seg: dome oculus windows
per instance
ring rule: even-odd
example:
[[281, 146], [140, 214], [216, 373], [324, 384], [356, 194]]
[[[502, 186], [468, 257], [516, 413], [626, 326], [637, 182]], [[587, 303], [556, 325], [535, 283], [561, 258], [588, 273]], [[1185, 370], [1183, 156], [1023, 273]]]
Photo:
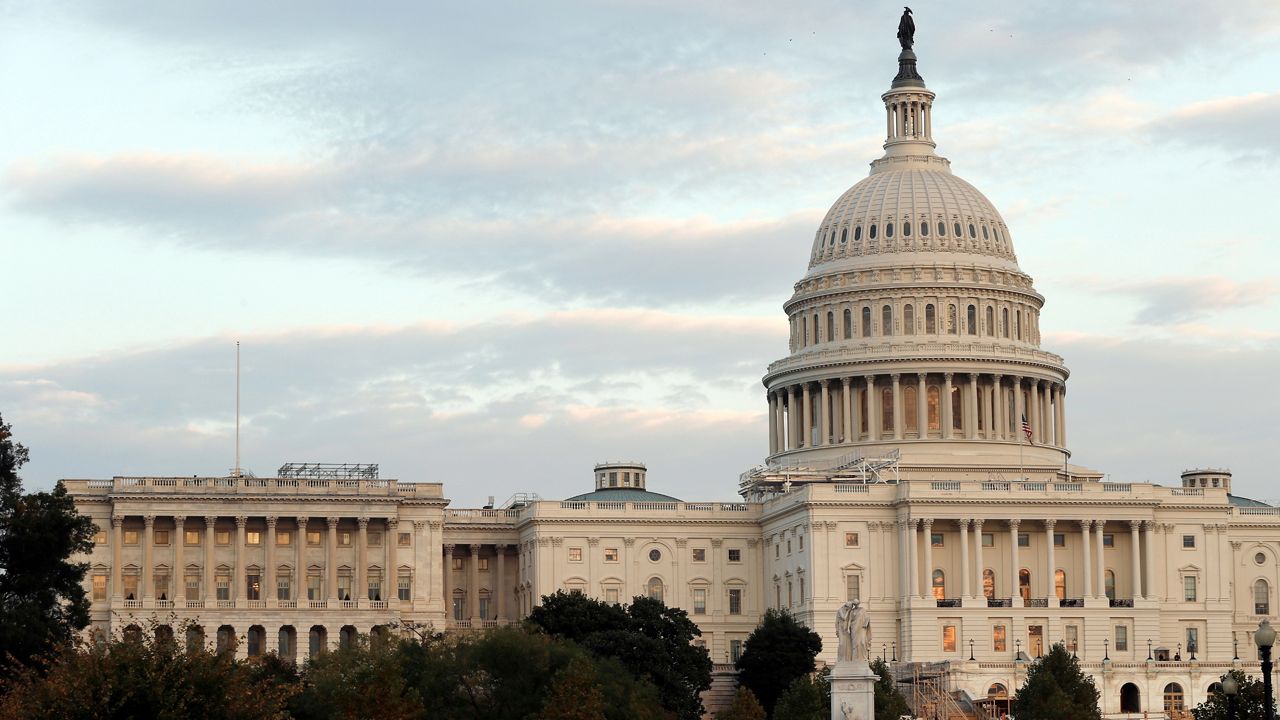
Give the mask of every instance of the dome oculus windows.
[[856, 242], [861, 240], [862, 233], [862, 229], [860, 225], [855, 227], [854, 232], [854, 241]]
[[870, 225], [869, 232], [869, 239], [873, 240], [877, 238], [877, 225], [873, 223]]
[[944, 222], [939, 221], [937, 225], [938, 229], [938, 234], [941, 238], [946, 236], [946, 227]]
[[902, 232], [903, 236], [907, 237], [911, 236], [911, 224], [908, 220], [908, 222], [904, 222]]
[[894, 223], [890, 222], [886, 224], [885, 233], [885, 238], [892, 238], [894, 235]]
[[962, 237], [963, 234], [961, 226], [959, 222], [954, 222], [953, 227], [953, 232], [956, 237]]
[[648, 554], [649, 560], [652, 562], [658, 562], [662, 559], [662, 554], [660, 550], [655, 548], [650, 550]]

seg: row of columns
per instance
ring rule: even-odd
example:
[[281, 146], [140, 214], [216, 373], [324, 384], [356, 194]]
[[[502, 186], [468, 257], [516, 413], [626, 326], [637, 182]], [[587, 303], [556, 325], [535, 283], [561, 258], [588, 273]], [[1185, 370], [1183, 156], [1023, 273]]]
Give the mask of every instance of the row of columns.
[[[933, 561], [931, 540], [934, 518], [912, 518], [899, 521], [899, 544], [907, 546], [908, 553], [900, 553], [900, 596], [930, 598], [932, 590]], [[984, 570], [983, 525], [994, 521], [979, 519], [954, 519], [959, 529], [961, 572], [961, 598], [983, 597]], [[1077, 524], [1082, 542], [1083, 578], [1083, 598], [1105, 597], [1104, 520], [1078, 520]], [[1150, 521], [1131, 520], [1129, 524], [1131, 539], [1130, 566], [1134, 599], [1153, 597], [1151, 572], [1154, 524]], [[1021, 606], [1019, 576], [1021, 568], [1018, 538], [1022, 519], [1004, 519], [1009, 534], [1010, 558], [1008, 570], [1009, 596], [1014, 606]], [[1041, 522], [1045, 540], [1047, 571], [1042, 574], [1044, 598], [1056, 598], [1055, 528], [1070, 522], [1044, 518]], [[972, 527], [974, 564], [970, 564], [969, 529]], [[923, 563], [919, 557], [921, 543], [923, 547]], [[920, 539], [919, 532], [923, 532], [923, 544]]]
[[[906, 137], [920, 138], [927, 139], [931, 137], [931, 103], [925, 100], [906, 100], [904, 101], [891, 101], [886, 103], [887, 138], [891, 140]], [[908, 118], [912, 119], [909, 124]]]
[[[998, 374], [967, 373], [957, 378], [953, 372], [933, 376], [934, 384], [927, 373], [908, 374], [905, 381], [899, 373], [822, 380], [774, 388], [768, 392], [770, 454], [814, 446], [855, 443], [863, 439], [862, 428], [865, 420], [867, 440], [898, 440], [927, 437], [1023, 441], [1021, 422], [1024, 415], [1031, 429], [1031, 443], [1066, 447], [1065, 408], [1065, 385], [1055, 381]], [[915, 428], [908, 428], [904, 408], [904, 383], [913, 381], [915, 385]], [[938, 406], [934, 414], [939, 427], [937, 431], [928, 430], [930, 419], [929, 387], [938, 388]], [[957, 385], [961, 393], [960, 417], [955, 417], [952, 396]], [[882, 397], [877, 390], [891, 389], [890, 413], [886, 414]], [[1013, 405], [1010, 417], [1009, 394]]]
[[[247, 516], [235, 516], [234, 562], [231, 574], [231, 593], [236, 606], [245, 606], [248, 600], [247, 561], [248, 547], [246, 540]], [[276, 599], [276, 536], [279, 520], [276, 516], [265, 516], [264, 561], [260, 576], [260, 599]], [[311, 518], [300, 516], [294, 519], [293, 561], [294, 569], [290, 600], [305, 600], [307, 531]], [[398, 518], [383, 518], [385, 563], [381, 595], [383, 600], [396, 599], [397, 566]], [[203, 545], [202, 584], [206, 601], [211, 606], [217, 602], [215, 579], [215, 527], [219, 516], [203, 516], [204, 541]], [[143, 516], [141, 583], [141, 599], [145, 602], [154, 601], [154, 529], [156, 516]], [[357, 520], [356, 551], [353, 598], [366, 597], [368, 590], [368, 529], [370, 518], [360, 516]], [[173, 596], [185, 591], [181, 584], [185, 578], [185, 534], [187, 517], [172, 516], [174, 529], [170, 544], [174, 549], [174, 560], [170, 575]], [[328, 600], [338, 602], [338, 516], [326, 519], [328, 531], [326, 541], [327, 559], [325, 570]], [[122, 583], [123, 515], [112, 516], [112, 594], [117, 600], [122, 599]]]
[[[507, 600], [506, 563], [508, 544], [493, 544], [493, 563], [496, 567], [491, 568], [491, 572], [496, 576], [496, 583], [490, 587], [490, 600], [497, 603], [492, 610], [494, 617], [481, 617], [479, 604], [481, 585], [479, 574], [479, 566], [484, 544], [473, 543], [469, 545], [469, 553], [462, 557], [467, 558], [465, 588], [463, 595], [465, 605], [463, 613], [466, 618], [473, 621], [480, 620], [503, 619], [507, 618]], [[453, 561], [458, 544], [443, 544], [443, 586], [446, 617], [454, 620], [454, 611], [452, 605], [454, 594]]]

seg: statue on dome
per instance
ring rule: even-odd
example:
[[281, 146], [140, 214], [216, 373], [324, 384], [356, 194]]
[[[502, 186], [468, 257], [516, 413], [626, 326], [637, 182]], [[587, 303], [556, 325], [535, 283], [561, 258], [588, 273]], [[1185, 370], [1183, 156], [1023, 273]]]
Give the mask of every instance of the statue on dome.
[[908, 7], [904, 5], [904, 12], [901, 17], [898, 29], [897, 36], [903, 50], [910, 50], [914, 42], [915, 25], [912, 16], [912, 10]]
[[865, 608], [862, 607], [860, 601], [856, 599], [844, 603], [837, 612], [836, 625], [838, 643], [837, 662], [861, 661], [866, 662], [870, 656], [871, 634], [871, 623]]

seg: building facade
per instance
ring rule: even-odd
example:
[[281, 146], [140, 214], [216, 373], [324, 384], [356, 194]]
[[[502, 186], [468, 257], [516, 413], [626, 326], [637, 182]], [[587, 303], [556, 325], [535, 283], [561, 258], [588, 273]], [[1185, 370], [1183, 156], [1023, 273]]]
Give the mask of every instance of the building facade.
[[1119, 482], [1070, 461], [1065, 360], [1040, 348], [1039, 315], [1045, 301], [1016, 260], [1010, 230], [994, 206], [934, 151], [932, 102], [909, 48], [884, 99], [886, 150], [863, 179], [839, 197], [814, 234], [808, 270], [784, 308], [791, 326], [790, 353], [766, 369], [767, 457], [739, 478], [740, 502], [686, 502], [649, 490], [646, 467], [636, 462], [601, 463], [594, 470], [592, 491], [562, 501], [519, 496], [502, 508], [452, 509], [440, 484], [383, 480], [372, 466], [284, 466], [276, 477], [132, 477], [66, 481], [80, 508], [102, 528], [88, 563], [94, 632], [193, 622], [207, 641], [245, 655], [272, 651], [300, 659], [361, 633], [431, 628], [465, 630], [519, 621], [547, 594], [568, 589], [613, 602], [647, 594], [690, 612], [722, 680], [765, 609], [786, 608], [824, 636], [823, 661], [835, 657], [834, 618], [839, 604], [856, 597], [870, 608], [875, 648], [914, 689], [915, 710], [945, 716], [999, 716], [1031, 660], [1059, 641], [1076, 653], [1098, 684], [1107, 716], [1176, 713], [1203, 700], [1211, 684], [1231, 666], [1258, 672], [1251, 632], [1262, 618], [1273, 617], [1280, 574], [1280, 508], [1233, 496], [1227, 470], [1188, 470], [1172, 486]]

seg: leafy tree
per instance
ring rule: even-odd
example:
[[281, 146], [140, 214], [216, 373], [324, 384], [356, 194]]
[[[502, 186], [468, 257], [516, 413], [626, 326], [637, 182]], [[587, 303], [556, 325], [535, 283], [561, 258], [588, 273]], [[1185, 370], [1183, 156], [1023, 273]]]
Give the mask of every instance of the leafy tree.
[[1053, 645], [1048, 653], [1031, 663], [1027, 671], [1027, 678], [1013, 698], [1011, 714], [1016, 717], [1033, 718], [1037, 720], [1100, 720], [1101, 716], [1098, 706], [1099, 693], [1092, 680], [1080, 670], [1078, 660], [1072, 657], [1061, 642]]
[[775, 706], [772, 716], [773, 720], [827, 720], [831, 713], [829, 696], [824, 690], [824, 680], [808, 675], [797, 678], [779, 698]]
[[750, 689], [768, 712], [772, 713], [778, 699], [796, 679], [812, 674], [815, 668], [815, 658], [822, 648], [821, 636], [797, 621], [787, 610], [769, 609], [744, 644], [743, 652], [737, 663], [740, 684]]
[[739, 687], [735, 694], [734, 699], [729, 709], [717, 715], [715, 720], [766, 720], [767, 716], [763, 707], [749, 689], [745, 687]]
[[562, 670], [555, 676], [555, 683], [545, 701], [539, 720], [605, 720], [604, 701], [603, 694], [596, 684], [594, 670], [590, 662], [581, 657], [576, 657]]
[[902, 716], [911, 714], [910, 707], [894, 681], [888, 665], [881, 658], [876, 658], [870, 664], [870, 669], [878, 675], [878, 679], [874, 686], [874, 704], [875, 720], [897, 720]]
[[[1234, 677], [1240, 687], [1235, 700], [1235, 718], [1265, 718], [1265, 689], [1262, 681], [1247, 675], [1239, 670], [1231, 670], [1220, 679], [1225, 680], [1228, 675]], [[1195, 720], [1228, 720], [1226, 694], [1215, 690], [1205, 701], [1191, 710]]]
[[59, 644], [69, 643], [89, 622], [89, 602], [82, 586], [88, 564], [70, 562], [71, 555], [91, 552], [95, 527], [88, 517], [80, 516], [62, 482], [51, 492], [24, 493], [17, 470], [29, 459], [27, 448], [12, 439], [10, 426], [0, 418], [0, 672], [12, 672], [14, 664], [25, 664]]
[[699, 720], [703, 711], [700, 694], [710, 687], [712, 663], [706, 649], [693, 645], [693, 639], [702, 633], [683, 610], [668, 607], [660, 601], [645, 597], [636, 597], [628, 607], [616, 606], [576, 593], [558, 592], [543, 598], [541, 605], [533, 610], [528, 620], [528, 627], [578, 643], [598, 658], [614, 658], [635, 678], [652, 683], [657, 689], [662, 705], [680, 720]]
[[398, 645], [384, 642], [372, 642], [369, 637], [363, 636], [334, 652], [322, 654], [306, 664], [301, 692], [291, 702], [292, 717], [302, 720], [356, 719], [370, 716], [370, 701], [376, 699], [377, 716], [391, 720], [416, 718], [421, 715], [423, 704], [416, 691], [406, 680]]

